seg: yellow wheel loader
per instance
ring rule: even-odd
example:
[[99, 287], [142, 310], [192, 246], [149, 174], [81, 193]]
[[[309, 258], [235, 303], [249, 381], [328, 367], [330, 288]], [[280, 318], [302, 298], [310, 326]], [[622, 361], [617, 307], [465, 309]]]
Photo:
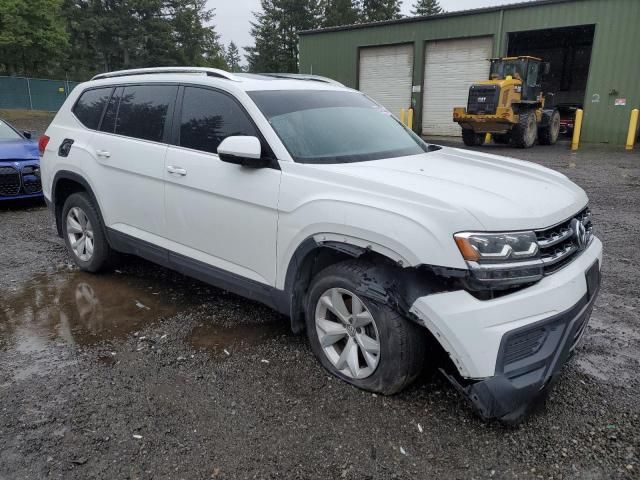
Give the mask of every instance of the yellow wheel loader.
[[461, 125], [464, 144], [468, 146], [478, 146], [483, 144], [487, 133], [491, 134], [494, 142], [514, 145], [521, 148], [531, 148], [538, 139], [539, 144], [548, 145], [555, 144], [559, 136], [560, 124], [560, 113], [554, 108], [545, 108], [545, 98], [541, 90], [540, 80], [542, 76], [549, 73], [550, 64], [536, 57], [521, 56], [491, 59], [490, 80], [482, 81], [470, 86], [467, 107], [455, 107], [453, 113], [453, 121]]

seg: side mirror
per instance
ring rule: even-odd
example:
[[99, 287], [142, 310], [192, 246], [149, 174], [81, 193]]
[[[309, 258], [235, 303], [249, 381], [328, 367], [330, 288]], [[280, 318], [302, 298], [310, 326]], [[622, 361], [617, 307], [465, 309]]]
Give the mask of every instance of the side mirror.
[[23, 130], [23, 136], [27, 139], [31, 139], [32, 137], [32, 132], [30, 131], [25, 130], [24, 132]]
[[551, 67], [550, 62], [542, 62], [542, 75], [545, 76], [549, 74], [551, 69]]
[[262, 147], [260, 141], [257, 137], [247, 136], [231, 136], [223, 140], [218, 147], [217, 152], [220, 160], [226, 162], [252, 168], [263, 168], [269, 166], [270, 160], [262, 157]]

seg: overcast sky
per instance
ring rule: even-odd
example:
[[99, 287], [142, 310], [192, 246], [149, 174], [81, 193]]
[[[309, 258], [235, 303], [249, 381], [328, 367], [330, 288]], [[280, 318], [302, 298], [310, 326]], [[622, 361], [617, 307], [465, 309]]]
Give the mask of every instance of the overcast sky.
[[[220, 34], [222, 42], [227, 45], [233, 40], [240, 48], [254, 44], [249, 32], [250, 22], [253, 18], [252, 12], [259, 10], [260, 0], [208, 0], [208, 6], [215, 9], [216, 13], [215, 23], [217, 32]], [[448, 11], [453, 11], [491, 6], [502, 5], [521, 2], [525, 0], [440, 0], [441, 6]], [[403, 0], [402, 13], [408, 15], [415, 0]]]

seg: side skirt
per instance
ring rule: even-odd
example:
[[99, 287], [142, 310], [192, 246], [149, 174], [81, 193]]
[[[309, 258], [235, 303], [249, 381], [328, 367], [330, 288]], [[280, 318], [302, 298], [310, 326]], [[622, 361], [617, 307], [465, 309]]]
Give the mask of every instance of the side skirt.
[[272, 308], [285, 315], [290, 316], [290, 296], [284, 291], [240, 276], [160, 247], [112, 229], [107, 229], [108, 240], [113, 249], [122, 253], [135, 255], [213, 286], [261, 303]]

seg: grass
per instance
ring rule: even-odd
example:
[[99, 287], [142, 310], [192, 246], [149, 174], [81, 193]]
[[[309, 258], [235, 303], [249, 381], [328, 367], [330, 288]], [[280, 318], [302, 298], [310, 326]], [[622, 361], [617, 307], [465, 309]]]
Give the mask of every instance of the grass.
[[38, 134], [42, 134], [44, 132], [55, 116], [55, 112], [30, 110], [10, 109], [0, 109], [0, 118], [12, 124], [16, 129], [34, 131]]

